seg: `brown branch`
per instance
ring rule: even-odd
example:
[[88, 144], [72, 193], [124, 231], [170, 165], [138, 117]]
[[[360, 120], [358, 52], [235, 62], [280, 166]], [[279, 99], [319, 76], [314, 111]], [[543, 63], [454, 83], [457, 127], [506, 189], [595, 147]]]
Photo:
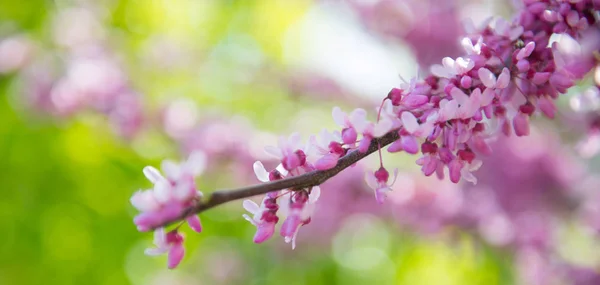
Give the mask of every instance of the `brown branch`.
[[357, 150], [350, 151], [346, 155], [339, 159], [337, 164], [333, 169], [319, 171], [317, 170], [300, 175], [241, 188], [227, 190], [218, 190], [212, 193], [208, 198], [185, 210], [180, 217], [166, 222], [158, 227], [163, 227], [184, 219], [192, 214], [196, 214], [230, 201], [246, 198], [274, 191], [285, 189], [301, 189], [319, 185], [323, 183], [343, 170], [349, 167], [377, 150], [379, 146], [383, 147], [390, 144], [399, 138], [397, 131], [391, 131], [381, 138], [373, 139], [367, 151], [363, 154]]

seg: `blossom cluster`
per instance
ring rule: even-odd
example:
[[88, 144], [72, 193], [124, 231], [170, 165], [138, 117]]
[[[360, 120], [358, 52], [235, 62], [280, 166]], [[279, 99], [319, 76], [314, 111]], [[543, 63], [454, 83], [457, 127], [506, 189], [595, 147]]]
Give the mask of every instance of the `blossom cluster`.
[[[497, 134], [525, 136], [530, 134], [530, 117], [538, 112], [552, 119], [556, 112], [555, 100], [593, 68], [596, 62], [593, 52], [600, 48], [600, 31], [597, 26], [599, 1], [584, 0], [578, 1], [539, 1], [525, 0], [522, 11], [510, 22], [500, 19], [490, 20], [480, 29], [468, 29], [468, 36], [460, 41], [466, 55], [456, 58], [444, 58], [441, 65], [431, 66], [431, 74], [422, 80], [413, 79], [390, 91], [377, 110], [377, 120], [369, 121], [365, 110], [357, 109], [348, 114], [337, 107], [333, 109], [333, 118], [342, 130], [331, 132], [324, 130], [317, 136], [311, 136], [306, 144], [302, 144], [298, 134], [293, 134], [288, 138], [281, 138], [277, 147], [265, 147], [266, 152], [278, 160], [279, 166], [268, 172], [260, 161], [254, 164], [255, 173], [260, 181], [265, 182], [283, 179], [317, 170], [328, 170], [336, 167], [340, 159], [349, 152], [367, 153], [380, 138], [390, 134], [397, 134], [397, 139], [389, 145], [387, 152], [403, 152], [420, 156], [416, 162], [427, 177], [434, 174], [442, 180], [447, 174], [453, 183], [463, 180], [476, 184], [477, 180], [473, 172], [482, 165], [480, 156], [492, 153], [489, 143]], [[142, 231], [158, 227], [183, 215], [188, 207], [201, 201], [191, 178], [198, 172], [191, 170], [194, 163], [183, 163], [174, 176], [171, 167], [162, 166], [168, 177], [162, 178], [154, 168], [143, 171], [154, 184], [154, 189], [136, 193], [131, 202], [142, 212], [134, 221]], [[313, 210], [320, 194], [319, 186], [285, 189], [267, 193], [260, 205], [248, 200], [244, 201], [243, 206], [251, 215], [243, 216], [258, 229], [253, 242], [262, 243], [273, 235], [280, 215], [285, 217], [279, 233], [295, 248], [295, 241], [301, 227], [310, 223]], [[383, 202], [393, 183], [380, 155], [380, 167], [365, 176], [367, 184], [373, 189], [377, 202]], [[181, 244], [183, 237], [175, 230], [167, 234], [157, 233], [157, 245], [161, 252], [170, 251], [170, 268], [177, 264], [182, 254]], [[554, 34], [561, 34], [561, 43], [551, 42]], [[194, 217], [190, 225], [195, 228], [196, 222]], [[565, 48], [564, 43], [571, 44], [570, 48]]]
[[[195, 177], [203, 171], [206, 163], [204, 153], [196, 152], [191, 154], [187, 161], [178, 164], [171, 161], [164, 161], [161, 168], [167, 177], [163, 176], [156, 168], [149, 166], [144, 168], [144, 175], [153, 185], [152, 189], [138, 191], [131, 198], [131, 204], [141, 212], [133, 219], [139, 231], [148, 231], [155, 228], [155, 249], [149, 249], [145, 252], [151, 256], [168, 252], [169, 258], [169, 268], [175, 268], [182, 259], [184, 254], [183, 243], [184, 237], [178, 230], [179, 226], [165, 234], [163, 224], [179, 217], [185, 212], [185, 208], [192, 206], [199, 202], [202, 197], [202, 193], [196, 189]], [[199, 233], [203, 230], [199, 218], [194, 212], [184, 217], [191, 229]]]

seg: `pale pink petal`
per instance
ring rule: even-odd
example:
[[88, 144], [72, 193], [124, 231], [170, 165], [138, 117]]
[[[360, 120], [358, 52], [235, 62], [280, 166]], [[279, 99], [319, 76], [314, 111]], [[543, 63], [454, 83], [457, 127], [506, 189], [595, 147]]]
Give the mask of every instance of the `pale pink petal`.
[[335, 106], [332, 111], [332, 115], [334, 120], [338, 125], [343, 127], [346, 126], [346, 120], [347, 116], [346, 115], [339, 107]]
[[470, 164], [468, 170], [471, 172], [478, 170], [482, 165], [483, 163], [484, 162], [478, 159], [474, 159]]
[[178, 266], [184, 256], [185, 250], [182, 243], [176, 243], [172, 245], [173, 246], [169, 249], [168, 258], [168, 269], [172, 269]]
[[463, 74], [469, 71], [474, 67], [475, 63], [474, 61], [469, 58], [458, 57], [455, 62], [455, 69], [457, 72], [457, 74]]
[[394, 123], [390, 120], [385, 118], [376, 123], [373, 129], [373, 136], [377, 138], [377, 137], [381, 137], [388, 133], [391, 129]]
[[165, 233], [164, 228], [159, 228], [154, 231], [154, 236], [153, 234], [154, 239], [153, 242], [155, 246], [159, 248], [163, 248], [167, 246], [166, 238], [166, 234]]
[[430, 69], [431, 74], [432, 74], [439, 77], [448, 78], [449, 78], [455, 75], [449, 71], [449, 68], [443, 66], [438, 64], [434, 64], [436, 65], [432, 65]]
[[189, 216], [186, 220], [191, 229], [198, 233], [202, 232], [202, 227], [200, 219], [197, 215], [191, 215], [193, 216]]
[[144, 253], [149, 256], [156, 256], [161, 255], [165, 253], [170, 249], [168, 248], [148, 248], [146, 249], [145, 249]]
[[508, 87], [509, 84], [511, 79], [509, 69], [505, 67], [500, 74], [496, 83], [496, 88], [503, 89], [507, 87]]
[[458, 107], [458, 103], [456, 100], [446, 101], [443, 107], [441, 103], [440, 102], [441, 110], [440, 108], [439, 119], [441, 121], [445, 121], [453, 119], [457, 116]]
[[481, 68], [478, 70], [478, 74], [479, 78], [482, 82], [487, 88], [495, 88], [496, 86], [496, 77], [491, 71], [486, 68]]
[[289, 143], [288, 146], [294, 150], [298, 148], [301, 142], [301, 137], [300, 133], [296, 132], [294, 132], [289, 136], [288, 143]]
[[246, 214], [244, 214], [242, 215], [244, 219], [248, 221], [253, 225], [258, 227], [259, 226], [255, 220], [253, 218]]
[[314, 186], [311, 191], [309, 197], [309, 203], [312, 203], [310, 204], [317, 202], [317, 201], [320, 197], [321, 193], [321, 190], [319, 186]]
[[189, 172], [189, 174], [196, 176], [202, 173], [206, 167], [207, 159], [206, 155], [203, 152], [199, 151], [195, 151], [190, 154], [185, 166], [186, 168]]
[[170, 183], [166, 180], [162, 179], [164, 180], [159, 180], [154, 186], [153, 190], [155, 199], [160, 203], [165, 203], [171, 200], [172, 196], [172, 187]]
[[254, 215], [260, 211], [260, 207], [253, 201], [247, 199], [243, 201], [243, 208], [247, 211]]
[[531, 41], [533, 42], [530, 42], [517, 53], [516, 57], [517, 61], [521, 60], [527, 57], [529, 57], [534, 50], [535, 48], [535, 42]]
[[283, 155], [280, 148], [272, 146], [268, 146], [264, 147], [265, 152], [270, 155], [276, 158], [280, 159], [284, 156]]
[[463, 179], [468, 182], [470, 182], [475, 185], [477, 184], [477, 178], [465, 167], [466, 168], [461, 169], [460, 174]]
[[150, 182], [155, 183], [163, 178], [159, 171], [155, 168], [151, 166], [147, 166], [143, 168], [143, 172], [146, 177]]
[[414, 133], [419, 127], [418, 121], [417, 120], [415, 116], [410, 112], [404, 111], [401, 115], [401, 120], [407, 132], [412, 133]]
[[169, 160], [166, 160], [161, 163], [161, 168], [165, 174], [166, 178], [172, 181], [176, 181], [180, 179], [182, 174], [181, 168], [180, 165], [174, 162]]
[[142, 191], [140, 190], [131, 197], [130, 201], [133, 206], [140, 211], [144, 212], [157, 210], [161, 206], [155, 198], [153, 191]]
[[374, 190], [378, 188], [378, 183], [376, 178], [373, 172], [369, 171], [368, 170], [365, 174], [365, 180], [367, 184], [370, 188]]
[[253, 165], [254, 172], [259, 181], [264, 182], [268, 182], [269, 180], [269, 174], [266, 170], [264, 166], [261, 161], [256, 161]]
[[387, 187], [383, 186], [385, 187], [379, 187], [374, 191], [376, 200], [379, 204], [383, 204], [385, 200], [387, 193], [387, 192], [391, 191], [391, 188]]
[[[369, 123], [366, 117], [366, 112], [363, 113], [364, 110], [360, 109], [357, 109], [351, 113], [350, 120], [351, 124], [353, 125], [357, 132], [362, 133], [364, 133], [367, 128], [369, 124]], [[362, 110], [363, 111], [358, 111], [358, 110]]]

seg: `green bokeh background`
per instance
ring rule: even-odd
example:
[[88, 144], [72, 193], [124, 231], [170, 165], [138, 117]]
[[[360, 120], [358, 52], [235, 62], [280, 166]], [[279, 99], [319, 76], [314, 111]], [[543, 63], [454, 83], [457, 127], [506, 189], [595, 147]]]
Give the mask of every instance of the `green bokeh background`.
[[[512, 279], [512, 270], [507, 253], [497, 252], [452, 229], [440, 236], [424, 237], [401, 231], [391, 222], [381, 221], [371, 216], [350, 217], [348, 221], [368, 228], [357, 235], [336, 234], [330, 247], [302, 243], [294, 252], [278, 238], [261, 245], [252, 244], [253, 227], [241, 218], [242, 209], [237, 202], [201, 215], [206, 232], [197, 235], [187, 232], [187, 256], [177, 271], [167, 271], [164, 257], [154, 258], [144, 256], [143, 249], [151, 245], [151, 234], [137, 232], [131, 221], [135, 213], [128, 200], [135, 190], [149, 186], [140, 171], [146, 165], [158, 165], [163, 158], [180, 159], [176, 146], [156, 130], [149, 130], [131, 143], [114, 135], [103, 117], [90, 111], [67, 120], [52, 119], [25, 109], [19, 104], [20, 90], [17, 75], [5, 75], [0, 81], [0, 284], [272, 284], [510, 284]], [[109, 30], [108, 44], [121, 55], [134, 87], [145, 96], [148, 110], [155, 110], [172, 96], [187, 97], [197, 102], [201, 109], [245, 116], [258, 128], [285, 134], [299, 110], [312, 110], [316, 116], [312, 122], [329, 122], [329, 111], [335, 102], [320, 102], [309, 98], [293, 97], [285, 85], [264, 70], [251, 82], [236, 81], [228, 76], [245, 68], [234, 56], [238, 37], [250, 37], [272, 73], [285, 72], [281, 42], [286, 30], [313, 4], [309, 1], [276, 1], [127, 0], [123, 1], [97, 1], [105, 14], [103, 25]], [[0, 24], [5, 30], [23, 32], [49, 49], [55, 48], [50, 41], [51, 21], [57, 11], [78, 1], [0, 0]], [[168, 71], [147, 66], [139, 57], [148, 39], [158, 34], [192, 48], [191, 65], [203, 63], [209, 53], [213, 62], [201, 71], [188, 67]], [[202, 189], [233, 187], [228, 176], [235, 173], [223, 172], [200, 179]], [[320, 124], [305, 127], [314, 133], [324, 126]]]

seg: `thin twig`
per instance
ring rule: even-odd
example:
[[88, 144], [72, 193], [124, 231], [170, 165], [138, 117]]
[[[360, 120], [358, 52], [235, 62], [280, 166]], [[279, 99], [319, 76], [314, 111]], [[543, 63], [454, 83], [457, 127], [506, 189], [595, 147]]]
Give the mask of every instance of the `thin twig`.
[[353, 165], [360, 160], [366, 157], [380, 148], [390, 144], [399, 138], [397, 131], [395, 130], [380, 138], [373, 139], [367, 151], [364, 154], [357, 150], [350, 151], [346, 155], [339, 159], [337, 164], [333, 169], [319, 171], [317, 170], [300, 175], [240, 188], [234, 189], [218, 190], [214, 192], [206, 199], [200, 201], [195, 205], [186, 209], [180, 217], [166, 222], [158, 227], [163, 227], [184, 219], [192, 214], [196, 214], [225, 203], [236, 200], [263, 194], [274, 191], [285, 189], [302, 189], [320, 185], [343, 170]]

